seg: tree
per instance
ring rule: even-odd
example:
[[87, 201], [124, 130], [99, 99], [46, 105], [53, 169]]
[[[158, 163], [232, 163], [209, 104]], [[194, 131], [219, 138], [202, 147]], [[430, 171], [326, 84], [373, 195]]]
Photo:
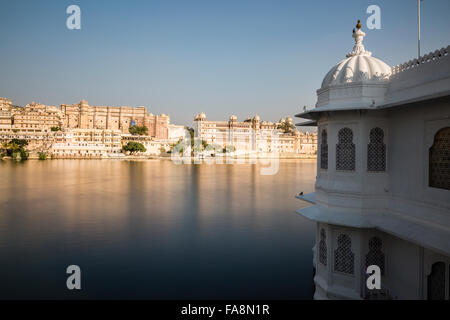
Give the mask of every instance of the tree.
[[131, 141], [126, 144], [128, 145], [123, 146], [122, 149], [125, 152], [130, 152], [130, 154], [134, 154], [140, 152], [146, 152], [146, 149], [143, 144], [137, 142]]
[[284, 133], [290, 133], [294, 131], [294, 125], [292, 123], [286, 122], [281, 123], [278, 127], [278, 129], [280, 129], [284, 131]]
[[[180, 138], [176, 143], [170, 145], [170, 150], [166, 153], [176, 153], [174, 154], [181, 153], [181, 155], [184, 151], [186, 146], [186, 142], [182, 139], [184, 138]], [[162, 152], [160, 153], [165, 153], [165, 149], [164, 152], [160, 151]]]
[[54, 132], [61, 131], [61, 127], [52, 127], [50, 128], [52, 132]]
[[132, 125], [129, 129], [130, 134], [135, 135], [148, 135], [148, 128], [146, 126], [142, 126]]
[[24, 139], [12, 139], [10, 143], [15, 144], [20, 147], [24, 147], [28, 145], [28, 142]]
[[29, 155], [25, 148], [28, 144], [27, 140], [21, 139], [13, 139], [7, 143], [3, 143], [2, 146], [2, 155], [6, 155], [18, 160], [27, 160]]
[[236, 150], [235, 146], [230, 145], [226, 145], [223, 149], [223, 153], [231, 153], [235, 151]]
[[47, 158], [47, 154], [44, 152], [38, 152], [39, 160], [46, 160]]

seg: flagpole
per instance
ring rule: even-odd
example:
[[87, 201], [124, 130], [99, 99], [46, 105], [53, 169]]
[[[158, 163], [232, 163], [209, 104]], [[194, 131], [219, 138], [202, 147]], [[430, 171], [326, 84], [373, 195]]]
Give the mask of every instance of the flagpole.
[[421, 28], [421, 23], [420, 18], [421, 20], [420, 7], [421, 7], [420, 4], [421, 0], [418, 0], [418, 58], [420, 58], [420, 44]]

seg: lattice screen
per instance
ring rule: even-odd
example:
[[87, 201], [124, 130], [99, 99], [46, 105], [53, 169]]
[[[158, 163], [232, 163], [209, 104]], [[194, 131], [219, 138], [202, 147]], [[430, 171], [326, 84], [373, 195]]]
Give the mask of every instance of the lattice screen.
[[322, 130], [321, 149], [321, 169], [328, 169], [328, 145], [327, 136], [327, 132], [324, 128], [324, 130]]
[[320, 234], [319, 251], [319, 262], [326, 266], [327, 264], [327, 254], [326, 235], [325, 231], [322, 227]]
[[334, 267], [335, 271], [336, 271], [348, 274], [354, 274], [354, 255], [351, 250], [351, 237], [345, 234], [338, 235], [337, 244], [337, 248], [335, 251], [335, 262]]
[[382, 172], [386, 170], [386, 146], [384, 143], [384, 131], [380, 128], [373, 128], [370, 132], [370, 141], [368, 145], [367, 166], [367, 171], [378, 172]]
[[433, 145], [430, 149], [429, 154], [429, 186], [432, 187], [450, 190], [450, 127], [442, 129], [435, 135]]
[[348, 171], [355, 170], [355, 146], [353, 143], [353, 133], [351, 129], [347, 128], [344, 128], [339, 131], [338, 136], [338, 143], [336, 146], [336, 170], [346, 170]]
[[385, 268], [385, 257], [383, 252], [382, 251], [382, 242], [380, 238], [376, 237], [372, 237], [369, 241], [369, 251], [367, 255], [366, 256], [366, 268], [371, 265], [376, 265], [380, 268], [382, 276], [383, 274], [384, 276]]
[[432, 271], [428, 278], [428, 290], [427, 294], [428, 300], [445, 300], [445, 262], [437, 262], [432, 265]]

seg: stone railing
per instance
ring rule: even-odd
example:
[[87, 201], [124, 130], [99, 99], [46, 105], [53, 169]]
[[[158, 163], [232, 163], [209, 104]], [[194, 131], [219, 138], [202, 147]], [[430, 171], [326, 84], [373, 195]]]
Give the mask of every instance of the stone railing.
[[392, 75], [414, 68], [416, 68], [423, 64], [443, 58], [445, 56], [449, 55], [450, 51], [450, 46], [445, 47], [447, 48], [443, 48], [439, 50], [434, 51], [424, 55], [419, 58], [411, 60], [405, 63], [395, 66], [391, 68], [392, 74]]

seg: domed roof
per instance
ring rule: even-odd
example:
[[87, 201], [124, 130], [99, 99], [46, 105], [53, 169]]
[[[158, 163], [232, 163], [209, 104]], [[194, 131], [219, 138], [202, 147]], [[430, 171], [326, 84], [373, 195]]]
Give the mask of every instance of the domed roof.
[[317, 92], [318, 99], [315, 107], [329, 110], [355, 108], [370, 108], [375, 107], [384, 101], [391, 73], [391, 67], [379, 59], [372, 57], [371, 52], [365, 50], [363, 43], [363, 39], [366, 35], [361, 29], [360, 20], [354, 30], [352, 36], [354, 38], [355, 44], [352, 51], [346, 55], [346, 58], [338, 63], [328, 72], [323, 80], [321, 88]]
[[237, 120], [237, 116], [233, 115], [230, 116], [230, 121], [236, 121]]
[[358, 20], [357, 31], [353, 30], [353, 34], [352, 36], [355, 40], [355, 44], [352, 51], [346, 55], [346, 58], [341, 61], [332, 68], [327, 74], [323, 80], [321, 88], [323, 88], [356, 82], [383, 82], [388, 79], [391, 73], [391, 67], [379, 59], [372, 57], [372, 52], [366, 51], [362, 42], [365, 34], [360, 28], [361, 26]]
[[194, 121], [203, 120], [207, 119], [206, 118], [206, 116], [204, 112], [200, 112], [202, 113], [196, 115], [194, 119]]
[[256, 114], [253, 119], [255, 121], [260, 121], [260, 119], [259, 115]]

